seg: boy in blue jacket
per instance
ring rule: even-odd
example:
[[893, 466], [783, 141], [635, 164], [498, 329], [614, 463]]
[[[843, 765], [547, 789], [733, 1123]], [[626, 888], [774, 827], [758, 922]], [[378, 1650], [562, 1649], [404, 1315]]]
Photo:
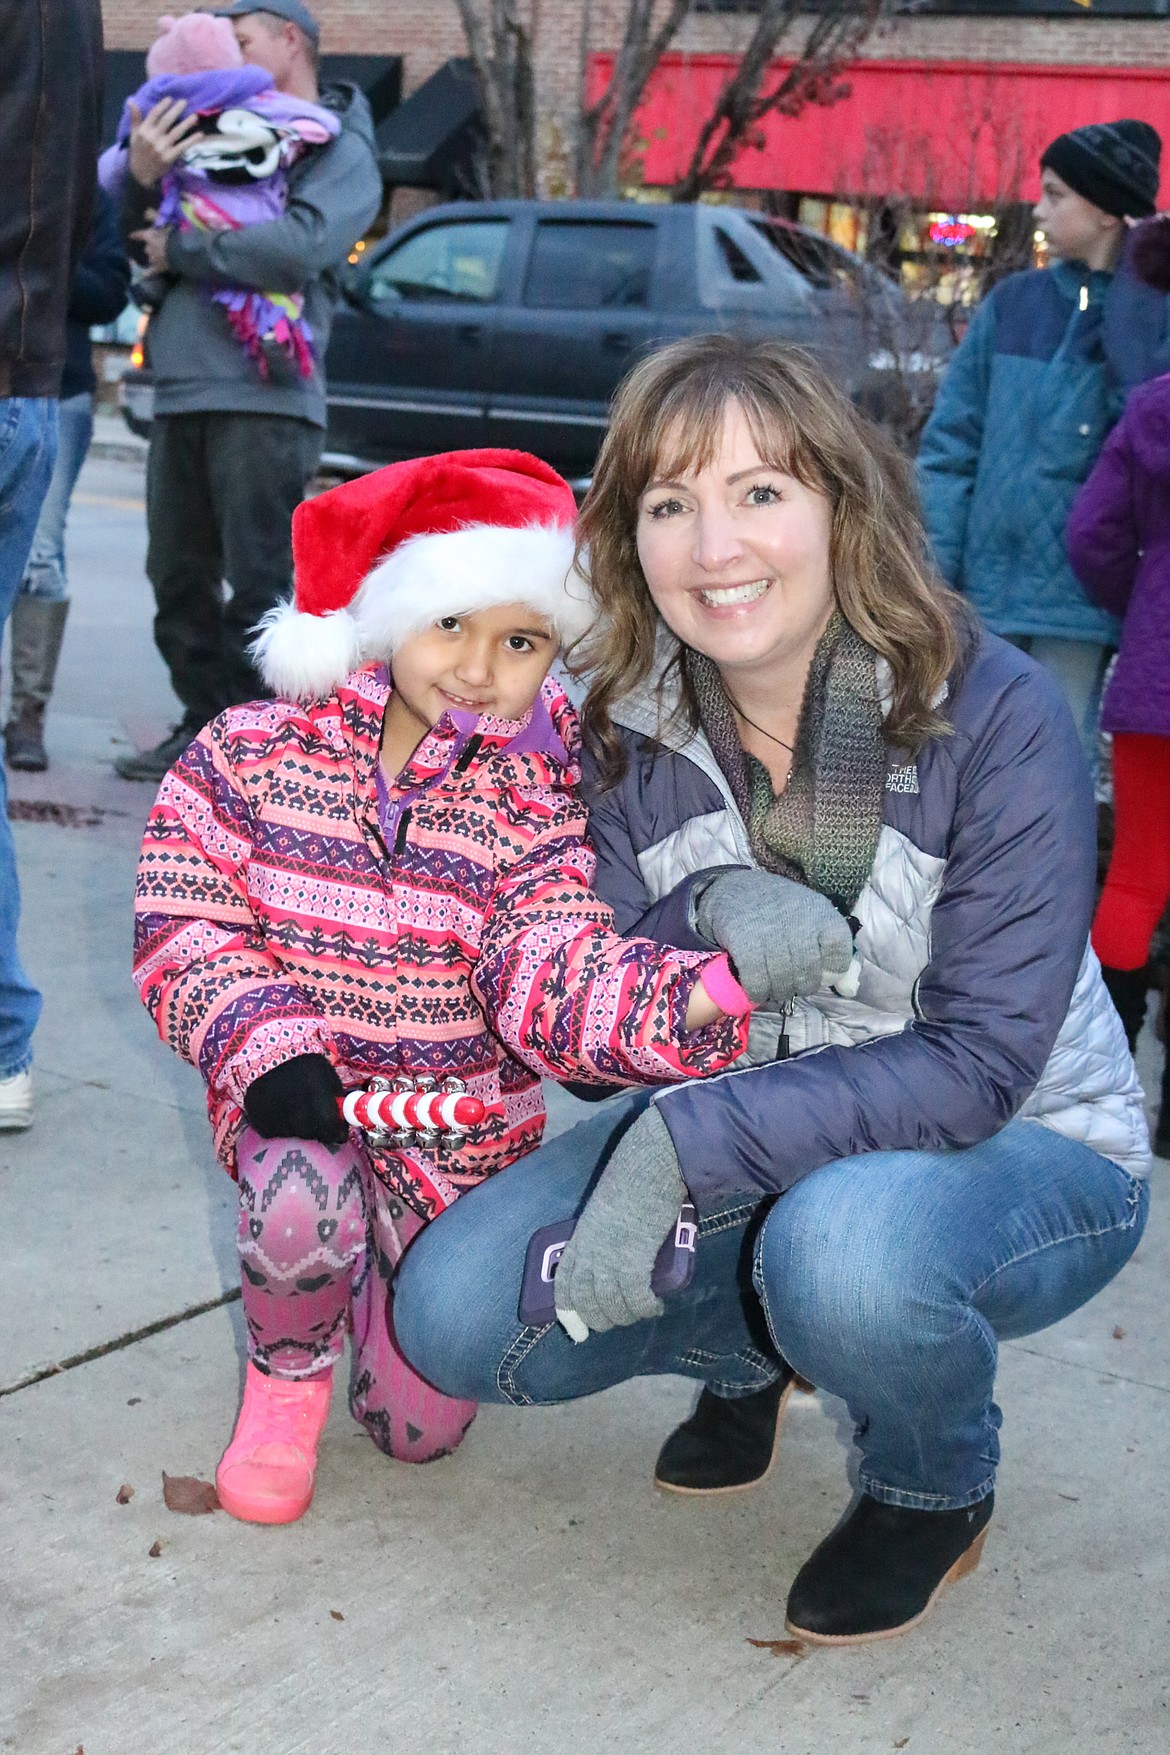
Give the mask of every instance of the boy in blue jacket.
[[1115, 619], [1089, 602], [1067, 562], [1062, 535], [1072, 500], [1090, 470], [1131, 386], [1170, 368], [1170, 304], [1121, 268], [1128, 222], [1154, 212], [1159, 180], [1160, 138], [1154, 128], [1136, 119], [1079, 128], [1057, 138], [1044, 153], [1036, 223], [1046, 235], [1052, 266], [1006, 277], [983, 300], [946, 374], [920, 446], [918, 465], [925, 523], [943, 578], [967, 595], [991, 630], [1014, 641], [1053, 671], [1069, 701], [1091, 764], [1095, 761], [1097, 713], [1104, 662], [1119, 633]]

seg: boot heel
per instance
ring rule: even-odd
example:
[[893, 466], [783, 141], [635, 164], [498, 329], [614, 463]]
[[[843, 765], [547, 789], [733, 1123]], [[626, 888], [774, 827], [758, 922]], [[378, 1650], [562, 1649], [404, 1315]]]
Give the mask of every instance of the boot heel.
[[979, 1534], [971, 1545], [955, 1562], [947, 1576], [947, 1582], [954, 1582], [974, 1571], [979, 1564], [990, 1525]]

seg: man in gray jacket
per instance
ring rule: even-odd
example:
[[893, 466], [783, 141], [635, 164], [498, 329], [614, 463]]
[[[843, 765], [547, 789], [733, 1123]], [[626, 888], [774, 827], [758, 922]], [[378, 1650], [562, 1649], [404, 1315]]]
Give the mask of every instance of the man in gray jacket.
[[[184, 711], [181, 721], [157, 747], [117, 762], [123, 778], [158, 782], [200, 727], [224, 708], [267, 693], [250, 661], [247, 645], [254, 625], [290, 589], [291, 518], [319, 461], [326, 421], [324, 362], [340, 264], [379, 210], [382, 187], [372, 149], [372, 122], [364, 96], [352, 85], [317, 91], [318, 25], [300, 0], [273, 0], [261, 11], [240, 3], [229, 8], [245, 59], [267, 69], [281, 92], [324, 104], [341, 118], [341, 133], [327, 145], [310, 149], [290, 171], [287, 205], [281, 217], [235, 231], [182, 231], [152, 226], [159, 182], [194, 137], [198, 122], [177, 103], [161, 102], [132, 129], [124, 225], [151, 269], [171, 278], [150, 325], [148, 344], [156, 391], [147, 477], [148, 571], [156, 598], [155, 638]], [[274, 361], [266, 378], [245, 354], [207, 288], [217, 283], [304, 295], [304, 315], [315, 339], [316, 362], [309, 378]]]

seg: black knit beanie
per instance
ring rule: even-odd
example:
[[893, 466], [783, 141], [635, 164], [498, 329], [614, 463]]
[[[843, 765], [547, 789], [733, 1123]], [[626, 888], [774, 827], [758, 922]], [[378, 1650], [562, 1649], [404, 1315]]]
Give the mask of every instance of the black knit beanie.
[[1041, 159], [1041, 167], [1051, 169], [1078, 195], [1112, 216], [1141, 218], [1154, 214], [1159, 181], [1161, 139], [1154, 127], [1137, 119], [1125, 119], [1105, 124], [1089, 124], [1061, 135], [1048, 147]]

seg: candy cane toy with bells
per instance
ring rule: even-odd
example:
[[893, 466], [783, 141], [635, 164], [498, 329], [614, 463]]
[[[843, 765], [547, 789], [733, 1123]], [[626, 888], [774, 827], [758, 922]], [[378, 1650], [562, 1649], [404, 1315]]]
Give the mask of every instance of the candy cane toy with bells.
[[447, 1076], [440, 1084], [427, 1075], [413, 1078], [403, 1075], [390, 1079], [376, 1076], [367, 1088], [351, 1090], [339, 1102], [346, 1123], [365, 1132], [376, 1146], [390, 1149], [411, 1146], [446, 1151], [462, 1145], [468, 1129], [481, 1123], [487, 1116], [503, 1114], [502, 1104], [485, 1105], [479, 1098], [467, 1095], [461, 1079]]

